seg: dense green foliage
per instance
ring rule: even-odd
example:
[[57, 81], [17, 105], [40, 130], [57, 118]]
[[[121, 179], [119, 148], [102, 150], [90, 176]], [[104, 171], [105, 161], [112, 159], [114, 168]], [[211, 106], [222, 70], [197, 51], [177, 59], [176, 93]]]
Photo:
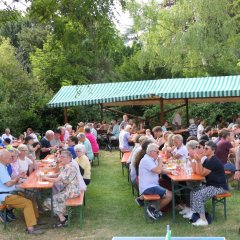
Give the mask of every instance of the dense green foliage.
[[239, 1], [219, 0], [179, 0], [171, 9], [160, 7], [158, 1], [148, 1], [151, 3], [141, 4], [134, 1], [130, 1], [130, 8], [135, 21], [135, 27], [136, 31], [143, 31], [139, 38], [144, 46], [139, 57], [139, 61], [141, 65], [147, 65], [151, 68], [165, 67], [171, 71], [172, 76], [184, 76], [188, 77], [195, 76], [202, 76], [227, 75], [236, 74], [240, 71], [237, 66], [237, 62], [239, 58], [240, 37], [239, 33], [240, 27], [239, 15], [240, 11], [239, 5]]
[[[119, 0], [77, 0], [71, 1], [63, 0], [57, 1], [25, 0], [31, 4], [24, 15], [11, 7], [0, 11], [0, 102], [1, 106], [0, 113], [1, 126], [0, 131], [7, 127], [12, 127], [15, 132], [19, 133], [29, 126], [37, 129], [54, 127], [63, 123], [63, 109], [48, 109], [46, 104], [59, 89], [62, 85], [81, 84], [148, 79], [168, 78], [181, 76], [185, 77], [227, 75], [239, 74], [240, 44], [239, 34], [240, 26], [240, 0], [191, 0], [163, 1], [161, 5], [155, 0], [142, 3], [132, 0], [127, 1]], [[190, 106], [190, 116], [206, 118], [212, 124], [217, 114], [222, 114], [227, 117], [239, 112], [240, 108], [238, 104], [203, 104]], [[134, 20], [134, 26], [126, 31], [134, 38], [133, 45], [127, 44], [128, 34], [122, 35], [117, 31], [114, 20], [118, 10], [117, 5], [129, 10]], [[72, 108], [68, 109], [69, 121], [75, 125], [79, 121], [99, 120], [100, 116], [94, 113], [99, 112], [99, 106]], [[155, 123], [159, 121], [159, 106], [144, 106], [136, 108], [127, 107], [119, 109], [153, 119]], [[115, 116], [108, 113], [106, 117], [110, 119]], [[169, 113], [165, 118], [170, 119], [173, 113]], [[173, 106], [164, 106], [167, 110]]]
[[1, 106], [0, 110], [1, 122], [1, 128], [5, 126], [11, 126], [16, 132], [22, 132], [30, 123], [31, 126], [36, 128], [43, 127], [45, 123], [41, 120], [41, 113], [45, 107], [51, 95], [51, 92], [47, 90], [47, 88], [44, 83], [40, 82], [35, 79], [30, 77], [22, 68], [22, 66], [16, 58], [15, 48], [11, 46], [9, 40], [0, 39], [0, 98]]

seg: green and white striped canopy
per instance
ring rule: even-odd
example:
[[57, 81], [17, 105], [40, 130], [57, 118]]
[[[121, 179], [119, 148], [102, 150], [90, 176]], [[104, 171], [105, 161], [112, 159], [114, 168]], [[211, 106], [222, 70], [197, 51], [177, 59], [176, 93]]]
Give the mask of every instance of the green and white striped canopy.
[[91, 105], [105, 103], [114, 103], [140, 100], [159, 99], [186, 99], [209, 98], [217, 98], [240, 97], [240, 75], [238, 76], [212, 77], [190, 78], [167, 79], [138, 81], [95, 84], [71, 86], [63, 86], [48, 104], [51, 107], [63, 107], [85, 105]]

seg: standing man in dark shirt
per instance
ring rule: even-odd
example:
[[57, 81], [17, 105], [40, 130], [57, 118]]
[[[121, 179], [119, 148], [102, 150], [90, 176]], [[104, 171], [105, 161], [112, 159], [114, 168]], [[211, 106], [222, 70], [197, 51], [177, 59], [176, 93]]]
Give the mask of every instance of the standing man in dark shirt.
[[54, 137], [54, 132], [52, 130], [48, 130], [45, 134], [45, 135], [40, 142], [41, 147], [40, 152], [40, 159], [44, 159], [45, 157], [51, 153], [51, 150], [55, 150], [58, 148], [55, 146], [51, 146], [50, 141], [52, 141]]
[[223, 165], [225, 170], [230, 171], [234, 173], [235, 171], [235, 167], [233, 163], [228, 162], [228, 157], [229, 153], [235, 153], [235, 150], [232, 144], [231, 143], [231, 132], [227, 130], [222, 130], [221, 135], [221, 139], [217, 144], [216, 155], [220, 161], [221, 161]]

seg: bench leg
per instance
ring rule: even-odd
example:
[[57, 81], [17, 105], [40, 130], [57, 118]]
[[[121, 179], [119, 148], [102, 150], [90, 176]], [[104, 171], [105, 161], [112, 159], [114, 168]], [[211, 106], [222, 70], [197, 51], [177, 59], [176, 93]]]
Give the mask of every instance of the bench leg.
[[122, 174], [124, 177], [124, 163], [122, 163]]
[[147, 209], [149, 205], [149, 202], [148, 201], [144, 201], [144, 214], [146, 222], [148, 221], [148, 218]]
[[212, 198], [212, 218], [214, 221], [215, 217], [215, 200], [216, 199]]
[[79, 221], [80, 227], [82, 230], [84, 219], [83, 208], [81, 205], [79, 208]]
[[86, 204], [86, 191], [83, 198], [83, 203], [85, 207]]
[[128, 183], [130, 180], [130, 171], [129, 164], [126, 165], [128, 176]]
[[226, 198], [223, 199], [224, 211], [224, 215], [225, 221], [227, 218], [226, 210], [227, 212], [226, 207]]
[[68, 213], [68, 227], [70, 227], [71, 223], [71, 207], [67, 207]]
[[4, 212], [4, 230], [6, 230], [7, 224], [7, 210], [5, 207]]

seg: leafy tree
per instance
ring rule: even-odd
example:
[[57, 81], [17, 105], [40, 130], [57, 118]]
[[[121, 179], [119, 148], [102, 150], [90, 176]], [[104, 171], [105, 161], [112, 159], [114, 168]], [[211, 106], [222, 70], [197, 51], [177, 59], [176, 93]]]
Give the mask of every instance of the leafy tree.
[[115, 70], [115, 66], [122, 63], [124, 47], [123, 42], [119, 36], [111, 19], [112, 13], [111, 7], [114, 1], [81, 1], [77, 0], [70, 3], [69, 1], [60, 1], [57, 3], [50, 1], [43, 4], [42, 1], [33, 1], [30, 11], [30, 16], [33, 17], [44, 24], [48, 24], [51, 31], [42, 49], [37, 49], [31, 56], [31, 60], [33, 67], [33, 73], [35, 77], [42, 81], [46, 81], [51, 89], [57, 91], [62, 85], [90, 83], [95, 82], [104, 82], [115, 81], [121, 78]]
[[28, 125], [34, 128], [39, 128], [43, 126], [45, 122], [41, 117], [40, 112], [45, 108], [46, 104], [50, 99], [53, 94], [48, 90], [44, 84], [32, 78], [23, 70], [22, 66], [16, 58], [16, 49], [10, 45], [10, 41], [5, 39], [1, 39], [0, 42], [0, 100], [1, 107], [0, 110], [1, 130], [7, 127], [12, 127], [14, 134], [22, 132]]
[[151, 69], [162, 67], [169, 69], [174, 77], [179, 76], [184, 76], [223, 75], [236, 74], [240, 72], [237, 66], [237, 60], [239, 57], [239, 32], [240, 28], [239, 21], [239, 1], [217, 0], [182, 0], [176, 2], [176, 4], [170, 8], [164, 8], [156, 1], [151, 1], [150, 3], [142, 5], [135, 3], [128, 5], [131, 11], [135, 21], [135, 27], [136, 31], [143, 31], [140, 37], [143, 47], [139, 59], [140, 66], [148, 65]]

